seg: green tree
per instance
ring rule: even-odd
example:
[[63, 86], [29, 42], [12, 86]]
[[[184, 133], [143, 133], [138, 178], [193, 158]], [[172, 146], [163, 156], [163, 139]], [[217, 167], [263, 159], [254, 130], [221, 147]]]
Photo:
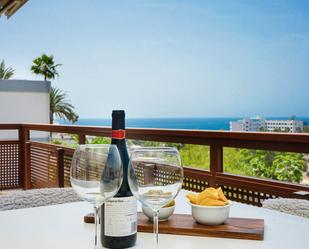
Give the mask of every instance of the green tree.
[[298, 183], [302, 180], [303, 175], [302, 174], [304, 169], [305, 163], [304, 159], [302, 154], [298, 153], [282, 152], [278, 152], [257, 150], [253, 150], [241, 149], [242, 156], [242, 160], [241, 164], [245, 164], [253, 171], [253, 175], [255, 176], [277, 180], [293, 182]]
[[2, 79], [6, 80], [12, 78], [14, 74], [14, 70], [10, 67], [6, 68], [5, 65], [5, 63], [3, 59], [0, 64], [0, 79]]
[[197, 145], [189, 144], [185, 144], [180, 150], [181, 160], [182, 158], [182, 164], [185, 166], [194, 167], [196, 168], [209, 169], [210, 162], [209, 147], [210, 146]]
[[90, 143], [93, 144], [109, 144], [111, 143], [111, 139], [109, 138], [102, 137], [96, 136], [98, 137], [93, 138]]
[[32, 74], [33, 73], [37, 75], [43, 75], [45, 81], [48, 79], [53, 79], [57, 76], [59, 76], [59, 74], [57, 70], [57, 67], [61, 66], [63, 64], [55, 64], [54, 59], [52, 55], [49, 56], [45, 54], [43, 54], [40, 56], [33, 60], [33, 64], [31, 67]]
[[247, 176], [254, 176], [254, 173], [252, 169], [247, 163], [246, 158], [246, 154], [242, 153], [243, 149], [225, 147], [223, 150], [224, 171], [229, 173]]
[[268, 131], [263, 127], [260, 127], [259, 131], [264, 132]]
[[275, 179], [285, 181], [298, 183], [302, 180], [303, 176], [304, 167], [305, 165], [303, 157], [301, 154], [291, 153], [277, 153], [273, 162], [273, 166], [275, 169]]
[[70, 104], [66, 93], [62, 90], [56, 87], [51, 87], [50, 96], [50, 122], [52, 125], [54, 118], [55, 117], [65, 119], [70, 121], [74, 123], [78, 121], [78, 116], [74, 111], [74, 105]]
[[285, 127], [283, 132], [285, 132], [289, 133], [290, 132], [290, 128], [286, 127], [286, 129]]

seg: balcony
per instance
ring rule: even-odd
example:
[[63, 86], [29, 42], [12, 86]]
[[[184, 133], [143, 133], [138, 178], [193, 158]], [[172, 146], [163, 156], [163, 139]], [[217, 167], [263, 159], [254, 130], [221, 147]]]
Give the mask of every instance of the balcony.
[[[186, 144], [208, 145], [210, 156], [210, 170], [204, 170], [188, 167], [184, 168], [184, 177], [183, 189], [199, 192], [208, 186], [221, 186], [228, 198], [235, 201], [257, 206], [261, 206], [264, 199], [281, 197], [290, 198], [309, 199], [309, 186], [266, 179], [235, 175], [224, 172], [223, 161], [223, 147], [229, 147], [303, 153], [309, 153], [309, 134], [261, 133], [213, 131], [173, 130], [155, 129], [127, 129], [127, 138], [147, 141], [170, 142]], [[53, 187], [70, 187], [69, 173], [71, 161], [74, 149], [58, 145], [30, 140], [30, 132], [36, 131], [65, 133], [78, 135], [80, 145], [86, 142], [86, 135], [95, 136], [110, 137], [112, 130], [108, 127], [74, 126], [35, 124], [0, 124], [0, 131], [7, 130], [15, 130], [18, 134], [18, 140], [0, 140], [0, 190], [15, 189], [26, 189]]]

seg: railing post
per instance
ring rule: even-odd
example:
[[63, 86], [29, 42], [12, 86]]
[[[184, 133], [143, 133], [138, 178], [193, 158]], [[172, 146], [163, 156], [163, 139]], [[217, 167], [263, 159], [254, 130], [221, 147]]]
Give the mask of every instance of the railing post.
[[78, 134], [79, 142], [79, 144], [85, 144], [86, 142], [86, 136], [83, 134]]
[[31, 189], [31, 144], [28, 140], [25, 144], [25, 163], [24, 161], [25, 168], [24, 166], [25, 172], [24, 179], [25, 185], [25, 189]]
[[64, 149], [62, 148], [58, 148], [57, 151], [57, 161], [58, 177], [58, 184], [59, 188], [63, 188], [64, 186]]
[[63, 148], [58, 148], [57, 151], [57, 165], [58, 181], [58, 186], [61, 188], [65, 187], [64, 186], [64, 153], [65, 155], [64, 150]]
[[20, 155], [21, 175], [21, 184], [24, 190], [25, 188], [26, 190], [31, 188], [31, 173], [30, 154], [30, 143], [28, 142], [30, 138], [30, 134], [29, 130], [23, 127], [22, 126], [19, 130], [20, 151]]
[[212, 187], [216, 187], [217, 182], [216, 181], [216, 173], [219, 172], [223, 172], [223, 150], [222, 146], [214, 145], [210, 145], [210, 169], [212, 176], [212, 180], [211, 178], [210, 184]]

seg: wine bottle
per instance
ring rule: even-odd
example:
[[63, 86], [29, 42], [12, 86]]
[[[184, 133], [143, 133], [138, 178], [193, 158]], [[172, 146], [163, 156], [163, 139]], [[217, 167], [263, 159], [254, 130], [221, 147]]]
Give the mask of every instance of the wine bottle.
[[125, 112], [122, 110], [114, 110], [112, 113], [112, 142], [110, 143], [117, 145], [123, 165], [123, 182], [117, 194], [111, 199], [102, 205], [101, 239], [102, 245], [105, 247], [115, 249], [126, 248], [134, 246], [136, 242], [137, 232], [137, 201], [130, 189], [128, 182], [127, 176], [129, 160], [129, 157], [126, 145], [125, 136]]

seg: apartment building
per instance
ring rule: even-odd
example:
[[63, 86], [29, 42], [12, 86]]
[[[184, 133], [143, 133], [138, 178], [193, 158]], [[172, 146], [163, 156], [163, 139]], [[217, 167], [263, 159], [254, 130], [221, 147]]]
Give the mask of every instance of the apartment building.
[[230, 130], [233, 131], [281, 131], [293, 133], [302, 132], [304, 127], [304, 122], [299, 120], [266, 120], [265, 118], [261, 117], [255, 117], [253, 118], [245, 118], [241, 120], [235, 121], [231, 121], [230, 124]]
[[265, 130], [268, 131], [276, 131], [280, 130], [289, 132], [293, 133], [302, 132], [304, 127], [304, 125], [303, 121], [297, 120], [266, 120], [265, 123]]

